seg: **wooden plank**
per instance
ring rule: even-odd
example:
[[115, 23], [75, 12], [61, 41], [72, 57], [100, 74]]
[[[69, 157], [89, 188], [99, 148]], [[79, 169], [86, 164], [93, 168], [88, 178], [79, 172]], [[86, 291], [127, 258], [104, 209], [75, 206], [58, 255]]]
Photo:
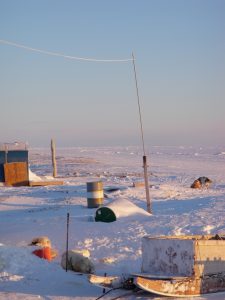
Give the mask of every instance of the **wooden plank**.
[[91, 274], [88, 277], [89, 282], [93, 284], [101, 287], [110, 288], [115, 288], [121, 286], [121, 278], [118, 276], [102, 276]]
[[25, 186], [29, 185], [28, 165], [27, 162], [15, 162], [11, 163], [5, 163], [4, 165], [4, 169], [5, 185], [8, 186]]
[[137, 182], [133, 182], [133, 187], [137, 188], [142, 187], [146, 186], [145, 185], [145, 183], [140, 181], [135, 181]]
[[151, 279], [157, 280], [155, 279], [170, 280], [180, 280], [187, 279], [190, 277], [184, 276], [169, 276], [157, 275], [146, 273], [131, 273], [131, 276], [136, 277], [141, 277]]
[[29, 184], [29, 186], [33, 187], [38, 186], [45, 186], [58, 185], [62, 185], [65, 183], [62, 181], [36, 181], [36, 182], [34, 181], [30, 181]]

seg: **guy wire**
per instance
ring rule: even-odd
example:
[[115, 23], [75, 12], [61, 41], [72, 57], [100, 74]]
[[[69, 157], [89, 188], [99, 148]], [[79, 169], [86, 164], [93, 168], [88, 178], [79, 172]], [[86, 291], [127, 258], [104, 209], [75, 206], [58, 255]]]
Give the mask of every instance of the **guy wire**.
[[6, 40], [0, 39], [0, 43], [16, 47], [16, 48], [20, 48], [31, 51], [49, 55], [51, 56], [55, 56], [62, 57], [68, 59], [75, 60], [79, 60], [93, 62], [127, 62], [132, 60], [132, 58], [124, 59], [99, 59], [91, 58], [79, 57], [67, 55], [60, 53], [48, 51], [31, 47], [21, 44], [13, 42]]

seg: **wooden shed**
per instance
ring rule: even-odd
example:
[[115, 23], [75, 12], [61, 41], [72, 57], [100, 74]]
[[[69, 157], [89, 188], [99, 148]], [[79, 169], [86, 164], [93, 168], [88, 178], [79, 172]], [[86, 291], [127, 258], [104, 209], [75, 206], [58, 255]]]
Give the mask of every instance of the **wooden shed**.
[[6, 143], [0, 145], [0, 182], [2, 182], [7, 185], [11, 185], [15, 186], [20, 185], [28, 185], [29, 183], [28, 166], [28, 152], [27, 147], [25, 143]]

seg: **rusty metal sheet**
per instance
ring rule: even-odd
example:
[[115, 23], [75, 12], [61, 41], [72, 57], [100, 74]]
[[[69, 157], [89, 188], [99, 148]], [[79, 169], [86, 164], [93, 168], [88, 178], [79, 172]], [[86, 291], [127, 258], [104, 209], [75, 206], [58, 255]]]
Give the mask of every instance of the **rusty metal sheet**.
[[25, 186], [29, 185], [28, 165], [26, 162], [15, 162], [11, 163], [5, 163], [4, 165], [4, 169], [5, 185], [10, 186]]

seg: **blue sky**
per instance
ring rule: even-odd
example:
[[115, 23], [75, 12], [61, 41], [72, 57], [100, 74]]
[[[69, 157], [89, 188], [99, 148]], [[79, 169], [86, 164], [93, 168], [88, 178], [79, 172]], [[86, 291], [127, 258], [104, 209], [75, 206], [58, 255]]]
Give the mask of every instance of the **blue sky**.
[[[0, 40], [5, 40], [35, 48], [68, 55], [101, 59], [118, 59], [131, 58], [133, 51], [135, 55], [144, 131], [145, 142], [149, 145], [224, 145], [225, 111], [225, 0], [115, 0], [111, 1], [103, 0], [38, 0], [0, 0]], [[55, 138], [57, 146], [140, 145], [141, 139], [136, 93], [132, 62], [110, 63], [77, 61], [34, 52], [0, 43], [0, 64], [1, 142], [9, 142], [17, 140], [27, 141], [30, 146], [48, 146], [51, 138]]]

